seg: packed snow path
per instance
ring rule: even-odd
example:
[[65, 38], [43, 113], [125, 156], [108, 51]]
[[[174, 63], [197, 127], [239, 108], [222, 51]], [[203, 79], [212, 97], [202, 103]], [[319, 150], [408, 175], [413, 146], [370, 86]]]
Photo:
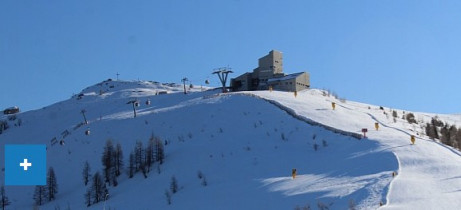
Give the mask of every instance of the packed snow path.
[[[461, 153], [454, 149], [429, 139], [421, 135], [421, 128], [410, 125], [400, 118], [394, 123], [392, 117], [384, 114], [384, 110], [364, 104], [353, 102], [347, 102], [343, 103], [331, 97], [327, 97], [319, 90], [300, 91], [295, 99], [293, 93], [276, 92], [277, 94], [268, 91], [254, 92], [250, 93], [268, 100], [273, 100], [290, 109], [299, 115], [322, 124], [346, 131], [355, 132], [360, 132], [362, 128], [368, 128], [368, 139], [374, 141], [378, 141], [381, 145], [379, 150], [390, 150], [397, 156], [399, 163], [399, 172], [391, 184], [387, 198], [388, 202], [380, 209], [459, 209], [461, 205]], [[418, 136], [415, 146], [410, 144], [410, 135]], [[379, 122], [382, 126], [375, 132], [374, 122]], [[332, 111], [331, 102], [338, 104]], [[363, 151], [367, 153], [372, 151]], [[431, 115], [421, 114], [425, 116]]]

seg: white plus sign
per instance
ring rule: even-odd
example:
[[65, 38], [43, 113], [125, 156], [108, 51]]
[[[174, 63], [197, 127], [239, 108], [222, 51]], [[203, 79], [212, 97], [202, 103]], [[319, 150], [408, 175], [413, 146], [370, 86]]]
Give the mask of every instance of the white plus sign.
[[27, 167], [31, 167], [32, 165], [32, 163], [28, 163], [27, 161], [29, 160], [25, 159], [24, 158], [24, 162], [19, 164], [21, 167], [24, 167], [24, 170], [27, 171]]

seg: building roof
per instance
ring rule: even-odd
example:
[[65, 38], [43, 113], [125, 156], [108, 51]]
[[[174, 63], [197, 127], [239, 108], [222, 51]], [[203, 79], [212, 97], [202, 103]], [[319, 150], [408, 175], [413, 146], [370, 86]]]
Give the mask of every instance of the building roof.
[[268, 82], [282, 81], [287, 80], [294, 79], [301, 75], [305, 73], [306, 72], [298, 72], [300, 73], [295, 73], [284, 76], [283, 77], [275, 78], [268, 79], [267, 83]]

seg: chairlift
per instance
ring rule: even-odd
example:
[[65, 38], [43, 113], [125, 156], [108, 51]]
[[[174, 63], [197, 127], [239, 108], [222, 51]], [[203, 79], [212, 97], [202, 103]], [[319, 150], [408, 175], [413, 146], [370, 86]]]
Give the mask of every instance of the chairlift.
[[90, 129], [89, 128], [85, 131], [85, 135], [90, 135]]
[[207, 79], [205, 82], [205, 84], [210, 84], [210, 81]]
[[150, 99], [147, 99], [145, 103], [146, 105], [150, 105], [151, 103]]
[[141, 106], [140, 105], [138, 101], [137, 101], [133, 103], [135, 104], [134, 105], [137, 107]]

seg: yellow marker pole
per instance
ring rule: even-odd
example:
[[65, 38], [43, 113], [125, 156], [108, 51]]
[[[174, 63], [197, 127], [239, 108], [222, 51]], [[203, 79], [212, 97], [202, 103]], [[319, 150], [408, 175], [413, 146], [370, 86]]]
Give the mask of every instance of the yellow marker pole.
[[335, 110], [335, 102], [332, 102], [332, 109]]
[[294, 91], [294, 96], [297, 97], [297, 91]]
[[379, 128], [379, 123], [377, 121], [375, 124], [375, 129], [378, 130]]
[[297, 170], [296, 169], [292, 169], [292, 178], [295, 179], [296, 178], [296, 174]]
[[415, 136], [413, 135], [411, 135], [411, 144], [414, 145], [415, 143]]

